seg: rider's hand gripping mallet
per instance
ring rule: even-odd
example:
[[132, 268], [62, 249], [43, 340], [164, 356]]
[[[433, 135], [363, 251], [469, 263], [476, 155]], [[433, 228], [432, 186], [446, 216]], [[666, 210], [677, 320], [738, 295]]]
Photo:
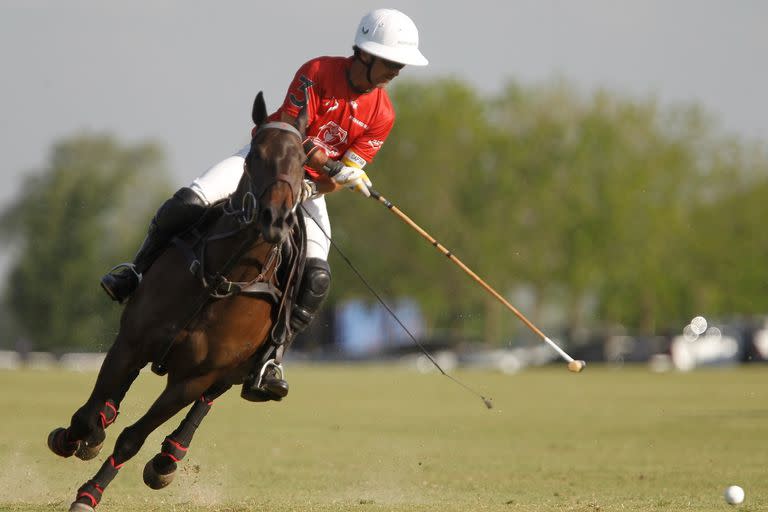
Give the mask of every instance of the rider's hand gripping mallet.
[[568, 364], [568, 369], [572, 372], [579, 373], [587, 366], [584, 360], [575, 360], [554, 342], [550, 339], [502, 296], [470, 269], [460, 260], [434, 238], [420, 227], [392, 203], [372, 188], [369, 187], [370, 197], [380, 202], [407, 224], [416, 231], [439, 251], [446, 256], [486, 290], [488, 292], [517, 316], [525, 325], [558, 353]]

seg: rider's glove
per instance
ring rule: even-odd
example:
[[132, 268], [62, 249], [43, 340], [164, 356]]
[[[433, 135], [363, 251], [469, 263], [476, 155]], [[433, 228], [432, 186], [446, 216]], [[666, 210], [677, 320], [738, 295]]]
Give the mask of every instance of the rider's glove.
[[373, 184], [363, 169], [350, 166], [345, 166], [342, 162], [329, 160], [325, 167], [329, 176], [336, 184], [347, 187], [352, 190], [358, 191], [367, 197], [370, 197], [369, 187]]
[[301, 191], [299, 197], [299, 203], [303, 202], [309, 199], [312, 199], [318, 196], [317, 184], [306, 178], [302, 180], [302, 184]]

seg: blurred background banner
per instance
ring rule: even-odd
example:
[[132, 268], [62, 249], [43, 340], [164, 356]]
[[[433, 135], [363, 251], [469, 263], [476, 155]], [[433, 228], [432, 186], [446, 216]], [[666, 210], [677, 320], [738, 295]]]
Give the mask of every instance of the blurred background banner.
[[[576, 358], [613, 363], [651, 362], [658, 370], [765, 360], [768, 348], [764, 317], [768, 312], [768, 241], [763, 204], [768, 192], [768, 111], [762, 96], [768, 88], [768, 67], [760, 65], [768, 51], [768, 4], [757, 2], [512, 2], [448, 6], [435, 2], [397, 5], [419, 25], [422, 51], [431, 61], [426, 69], [405, 69], [389, 90], [398, 115], [395, 129], [369, 171], [377, 189], [443, 243]], [[118, 8], [97, 1], [11, 1], [0, 5], [0, 55], [5, 79], [0, 82], [2, 177], [0, 192], [0, 348], [5, 350], [0, 366], [46, 359], [39, 353], [102, 352], [113, 342], [120, 310], [99, 290], [98, 278], [114, 264], [131, 258], [155, 209], [166, 196], [248, 141], [252, 98], [261, 89], [274, 111], [299, 64], [318, 55], [348, 55], [359, 16], [380, 4], [369, 2], [332, 2], [311, 17], [257, 3], [137, 2]], [[419, 340], [457, 364], [493, 364], [503, 371], [549, 361], [523, 325], [431, 247], [375, 203], [344, 191], [329, 197], [334, 239]], [[409, 357], [413, 343], [332, 250], [333, 286], [322, 317], [296, 342], [294, 357], [336, 358]], [[72, 356], [67, 365], [89, 359]]]

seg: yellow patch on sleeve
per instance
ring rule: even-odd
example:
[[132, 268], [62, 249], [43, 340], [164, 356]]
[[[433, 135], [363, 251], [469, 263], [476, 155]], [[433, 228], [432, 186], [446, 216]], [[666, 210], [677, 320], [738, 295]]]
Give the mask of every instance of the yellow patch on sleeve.
[[344, 155], [341, 160], [344, 165], [361, 169], [367, 164], [366, 160], [361, 157], [355, 153], [351, 151], [347, 151]]

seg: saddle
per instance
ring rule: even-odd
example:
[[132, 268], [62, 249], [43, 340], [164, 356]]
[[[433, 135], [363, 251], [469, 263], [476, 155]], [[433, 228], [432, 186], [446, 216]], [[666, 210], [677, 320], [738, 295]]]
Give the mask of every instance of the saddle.
[[[270, 253], [259, 276], [250, 282], [239, 282], [228, 280], [227, 274], [242, 255], [233, 255], [223, 269], [211, 269], [206, 265], [205, 251], [209, 242], [233, 236], [234, 232], [221, 234], [212, 232], [217, 220], [224, 214], [225, 202], [215, 205], [192, 227], [172, 239], [170, 243], [182, 252], [187, 261], [189, 271], [200, 281], [203, 298], [198, 307], [190, 317], [187, 323], [191, 322], [208, 302], [237, 295], [245, 295], [269, 300], [272, 304], [272, 327], [269, 338], [252, 358], [266, 361], [278, 348], [283, 346], [291, 337], [290, 316], [299, 291], [306, 255], [306, 227], [301, 208], [295, 210], [297, 221], [289, 236], [279, 246], [275, 246]], [[160, 376], [168, 372], [164, 362], [175, 340], [171, 340], [160, 357], [152, 365], [152, 371]], [[277, 267], [271, 279], [265, 280], [263, 276], [273, 264]]]

